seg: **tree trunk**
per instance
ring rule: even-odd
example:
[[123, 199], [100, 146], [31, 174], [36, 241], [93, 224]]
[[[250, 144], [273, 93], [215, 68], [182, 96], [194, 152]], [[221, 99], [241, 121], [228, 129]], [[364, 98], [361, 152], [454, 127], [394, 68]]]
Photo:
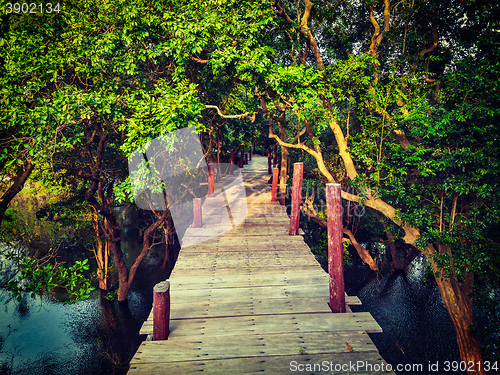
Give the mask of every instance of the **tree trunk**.
[[[288, 164], [288, 148], [284, 146], [280, 146], [281, 148], [280, 176], [279, 183], [280, 194], [278, 195], [278, 199], [281, 205], [285, 205], [285, 199], [287, 182], [288, 178], [288, 172], [287, 168]], [[279, 136], [282, 141], [286, 143], [286, 130], [283, 121], [279, 121]], [[285, 119], [284, 112], [283, 113], [283, 120]]]
[[474, 374], [486, 374], [483, 368], [482, 357], [480, 351], [480, 345], [475, 328], [472, 299], [464, 294], [457, 282], [453, 280], [446, 280], [436, 277], [436, 281], [440, 290], [444, 305], [449, 313], [455, 329], [457, 342], [459, 349], [461, 360], [466, 362], [468, 368], [474, 364]]
[[17, 174], [12, 179], [13, 184], [9, 187], [5, 193], [0, 197], [0, 224], [4, 217], [6, 211], [10, 203], [14, 198], [22, 189], [27, 179], [28, 179], [34, 168], [34, 164], [32, 164], [30, 160], [23, 165], [23, 166], [19, 168]]
[[413, 248], [411, 252], [406, 256], [404, 260], [400, 260], [396, 245], [394, 241], [394, 237], [391, 231], [390, 231], [388, 223], [384, 220], [386, 219], [380, 215], [373, 208], [369, 208], [370, 211], [375, 218], [380, 222], [383, 227], [387, 237], [387, 241], [382, 240], [386, 245], [389, 249], [392, 260], [392, 264], [396, 270], [404, 270], [416, 257], [420, 252], [417, 248]]
[[109, 286], [108, 279], [109, 257], [109, 244], [107, 241], [103, 241], [99, 240], [98, 243], [98, 247], [96, 251], [96, 257], [98, 268], [97, 272], [97, 276], [99, 283], [99, 289], [107, 291]]
[[[454, 275], [444, 275], [441, 271], [440, 277], [436, 276], [436, 282], [439, 288], [443, 302], [450, 316], [455, 329], [457, 342], [461, 360], [466, 362], [467, 368], [474, 368], [474, 374], [487, 374], [483, 367], [484, 367], [474, 320], [473, 303], [473, 299], [471, 295], [475, 276], [471, 273], [467, 273], [464, 278], [464, 281], [461, 286], [455, 277], [449, 277]], [[436, 253], [443, 253], [452, 251], [445, 245], [437, 245], [437, 250], [431, 243], [427, 247], [426, 255], [434, 271], [440, 270], [439, 265], [434, 261], [432, 256]]]
[[121, 247], [121, 239], [119, 236], [119, 229], [115, 219], [114, 223], [112, 220], [107, 219], [105, 222], [108, 243], [113, 253], [115, 263], [118, 273], [119, 286], [117, 295], [118, 301], [125, 301], [127, 298], [128, 291], [130, 287], [129, 276], [129, 271], [124, 259], [123, 253]]
[[109, 252], [109, 243], [102, 235], [101, 229], [103, 224], [103, 220], [99, 220], [99, 216], [96, 210], [92, 216], [92, 221], [97, 241], [97, 249], [93, 248], [94, 254], [96, 261], [98, 269], [97, 270], [97, 277], [99, 284], [99, 288], [104, 291], [107, 291], [109, 286], [108, 283]]

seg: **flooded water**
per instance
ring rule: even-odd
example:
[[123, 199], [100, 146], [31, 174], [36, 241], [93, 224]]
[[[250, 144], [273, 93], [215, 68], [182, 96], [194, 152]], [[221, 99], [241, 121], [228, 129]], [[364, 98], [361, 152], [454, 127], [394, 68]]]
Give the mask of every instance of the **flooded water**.
[[[454, 328], [448, 313], [442, 301], [438, 287], [431, 277], [427, 282], [426, 277], [427, 267], [424, 256], [420, 254], [405, 271], [395, 271], [384, 277], [377, 275], [361, 262], [345, 267], [345, 274], [346, 294], [351, 295], [357, 295], [362, 302], [362, 306], [353, 306], [353, 311], [369, 311], [383, 329], [383, 333], [370, 334], [382, 357], [395, 368], [398, 364], [405, 365], [409, 371], [396, 372], [400, 374], [442, 374], [447, 361], [460, 361], [459, 353]], [[439, 371], [429, 371], [429, 365], [435, 365], [430, 369], [435, 369], [437, 362]], [[446, 374], [462, 374], [451, 371]]]
[[[142, 340], [138, 333], [143, 322], [148, 316], [152, 302], [152, 288], [155, 283], [168, 277], [170, 269], [162, 267], [165, 250], [165, 244], [157, 248], [153, 248], [140, 266], [126, 303], [120, 303], [102, 298], [99, 290], [94, 291], [88, 299], [72, 305], [65, 305], [50, 296], [34, 299], [26, 294], [20, 303], [12, 299], [9, 292], [0, 289], [0, 374], [70, 374], [74, 375], [111, 374], [122, 374], [126, 372], [128, 363]], [[138, 235], [132, 230], [128, 234], [124, 232], [122, 246], [129, 266], [141, 248], [141, 243], [136, 241]]]

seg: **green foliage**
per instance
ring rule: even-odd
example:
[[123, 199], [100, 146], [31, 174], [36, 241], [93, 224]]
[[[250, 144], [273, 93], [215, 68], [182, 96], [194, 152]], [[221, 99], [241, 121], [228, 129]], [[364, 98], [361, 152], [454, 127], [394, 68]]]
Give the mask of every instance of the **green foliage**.
[[88, 259], [77, 261], [70, 267], [65, 266], [57, 260], [66, 251], [84, 248], [92, 241], [92, 231], [85, 217], [85, 210], [74, 210], [79, 205], [72, 201], [74, 197], [67, 199], [49, 194], [50, 188], [46, 189], [43, 184], [37, 183], [35, 189], [25, 189], [22, 195], [18, 195], [8, 210], [0, 228], [0, 238], [3, 244], [1, 252], [2, 256], [9, 261], [10, 266], [2, 270], [2, 276], [1, 285], [11, 292], [13, 296], [20, 300], [27, 292], [33, 297], [62, 290], [65, 291], [64, 303], [73, 303], [88, 297], [89, 293], [94, 289], [91, 285], [87, 271], [89, 270]]
[[91, 286], [89, 281], [83, 272], [89, 270], [88, 259], [81, 261], [76, 261], [75, 264], [68, 268], [60, 265], [47, 264], [31, 257], [23, 258], [25, 257], [16, 256], [11, 253], [8, 257], [17, 263], [18, 272], [15, 278], [7, 283], [5, 287], [20, 301], [22, 300], [24, 293], [30, 293], [31, 297], [41, 296], [52, 291], [55, 287], [64, 288], [68, 295], [64, 304], [75, 303], [88, 297], [95, 288]]
[[86, 248], [93, 240], [93, 231], [88, 221], [88, 214], [86, 207], [82, 207], [80, 195], [57, 196], [48, 192], [44, 194], [45, 189], [43, 184], [37, 182], [33, 188], [24, 189], [22, 194], [18, 195], [6, 212], [6, 216], [0, 227], [0, 240], [13, 246], [18, 246], [40, 254], [47, 254], [51, 248], [62, 252], [76, 248]]
[[[318, 255], [322, 257], [326, 260], [328, 259], [328, 239], [326, 231], [322, 231], [320, 236], [317, 240], [315, 244], [310, 247], [313, 253]], [[352, 263], [352, 258], [348, 248], [349, 248], [349, 242], [343, 242], [344, 264], [348, 266]]]

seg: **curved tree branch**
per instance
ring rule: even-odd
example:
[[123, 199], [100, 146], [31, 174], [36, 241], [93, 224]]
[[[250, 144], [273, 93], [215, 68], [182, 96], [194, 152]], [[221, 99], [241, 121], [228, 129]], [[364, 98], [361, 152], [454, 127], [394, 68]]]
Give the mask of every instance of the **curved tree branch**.
[[250, 119], [252, 123], [253, 122], [255, 121], [255, 112], [250, 113], [248, 112], [243, 114], [237, 115], [224, 115], [218, 107], [214, 105], [205, 105], [205, 109], [216, 109], [220, 117], [225, 118], [231, 119], [246, 118]]

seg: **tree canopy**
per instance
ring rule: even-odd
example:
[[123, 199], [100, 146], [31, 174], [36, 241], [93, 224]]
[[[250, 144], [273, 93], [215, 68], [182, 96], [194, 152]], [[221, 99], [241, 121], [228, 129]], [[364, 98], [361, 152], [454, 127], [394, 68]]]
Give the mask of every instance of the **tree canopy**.
[[[61, 12], [29, 14], [11, 13], [2, 16], [0, 80], [1, 84], [0, 139], [4, 148], [0, 156], [3, 194], [0, 204], [0, 220], [10, 202], [35, 168], [51, 169], [63, 182], [83, 188], [85, 201], [93, 209], [119, 270], [119, 300], [124, 300], [137, 267], [152, 243], [144, 243], [144, 251], [130, 269], [125, 265], [120, 246], [120, 231], [113, 209], [117, 199], [132, 201], [126, 161], [130, 154], [160, 135], [195, 125], [208, 157], [215, 149], [218, 157], [227, 157], [228, 148], [255, 141], [275, 142], [282, 147], [280, 185], [286, 186], [288, 151], [301, 150], [315, 163], [314, 172], [319, 182], [342, 182], [344, 200], [370, 208], [392, 242], [405, 243], [415, 254], [422, 250], [430, 262], [444, 302], [454, 323], [462, 359], [476, 363], [482, 359], [474, 326], [473, 293], [478, 282], [497, 287], [495, 276], [500, 264], [498, 245], [500, 160], [499, 149], [499, 5], [492, 0], [406, 1], [274, 1], [106, 1], [61, 2]], [[303, 210], [321, 222], [322, 213], [306, 202]], [[159, 215], [148, 236], [166, 224], [167, 216]], [[366, 251], [357, 247], [373, 267], [377, 266]], [[344, 228], [352, 243], [356, 242], [348, 227]]]

